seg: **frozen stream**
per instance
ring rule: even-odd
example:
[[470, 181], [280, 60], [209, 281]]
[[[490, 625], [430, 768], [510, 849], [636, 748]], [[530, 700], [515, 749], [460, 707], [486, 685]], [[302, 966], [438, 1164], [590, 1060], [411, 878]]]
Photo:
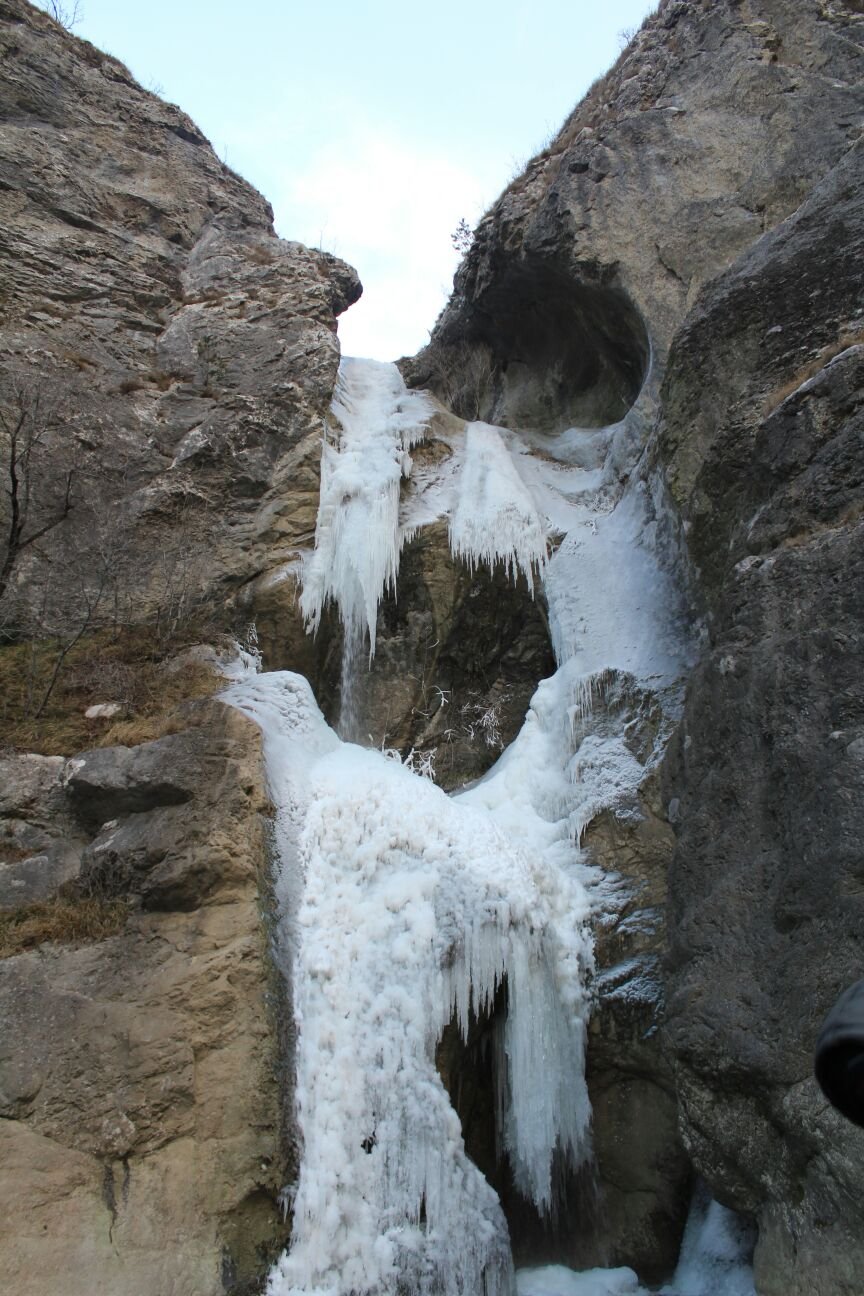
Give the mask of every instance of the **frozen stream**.
[[[411, 448], [424, 438], [433, 407], [427, 396], [406, 392], [395, 366], [348, 359], [343, 364], [333, 409], [342, 431], [324, 450], [316, 549], [304, 566], [303, 610], [312, 629], [329, 599], [337, 605], [354, 649], [363, 638], [374, 653], [378, 601], [396, 579], [402, 545], [420, 526], [446, 515], [452, 551], [473, 567], [499, 563], [541, 585], [549, 606], [558, 671], [537, 688], [521, 732], [491, 771], [469, 791], [452, 798], [389, 755], [343, 742], [324, 722], [306, 679], [288, 672], [262, 673], [244, 656], [224, 697], [260, 723], [276, 817], [280, 960], [293, 990], [298, 1033], [297, 1112], [304, 1153], [293, 1197], [293, 1242], [269, 1275], [269, 1296], [303, 1292], [343, 1296], [358, 1292], [497, 1296], [515, 1285], [507, 1228], [496, 1194], [465, 1154], [459, 1122], [434, 1065], [435, 1044], [455, 1013], [464, 1034], [471, 1013], [483, 1013], [506, 978], [508, 1010], [496, 1070], [499, 1134], [520, 1191], [543, 1212], [551, 1206], [553, 1156], [576, 1166], [590, 1154], [590, 1111], [583, 1073], [592, 947], [588, 924], [597, 878], [583, 866], [579, 844], [585, 825], [602, 808], [635, 815], [637, 789], [648, 767], [631, 752], [623, 725], [591, 725], [595, 700], [611, 687], [656, 696], [671, 724], [686, 658], [673, 590], [652, 553], [654, 503], [644, 482], [621, 492], [619, 463], [633, 433], [629, 426], [566, 433], [549, 446], [476, 422], [451, 441], [449, 457], [412, 480]], [[640, 1290], [629, 1269], [566, 1277], [566, 1269], [519, 1275], [520, 1296], [611, 1296]], [[744, 1289], [711, 1287], [738, 1296]]]

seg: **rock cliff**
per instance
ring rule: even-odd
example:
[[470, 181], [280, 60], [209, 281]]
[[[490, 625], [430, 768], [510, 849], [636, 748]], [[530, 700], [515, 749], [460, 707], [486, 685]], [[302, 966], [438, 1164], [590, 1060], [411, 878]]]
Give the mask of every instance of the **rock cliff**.
[[18, 0], [4, 0], [0, 10], [3, 80], [0, 174], [2, 294], [0, 301], [0, 359], [7, 388], [23, 388], [20, 400], [52, 407], [55, 424], [73, 438], [79, 478], [88, 480], [97, 512], [118, 511], [124, 552], [132, 551], [136, 602], [159, 601], [166, 552], [182, 551], [197, 594], [229, 593], [294, 553], [314, 533], [321, 431], [332, 393], [339, 355], [334, 316], [360, 295], [356, 273], [333, 257], [274, 237], [269, 205], [217, 158], [197, 128], [179, 109], [144, 91], [118, 61], [70, 35], [41, 12]]
[[[0, 621], [4, 638], [3, 748], [27, 739], [58, 755], [3, 753], [0, 800], [0, 918], [14, 952], [0, 963], [0, 1137], [5, 1223], [1, 1264], [10, 1290], [120, 1293], [247, 1291], [285, 1239], [277, 1195], [291, 1175], [292, 1125], [282, 1122], [284, 1048], [276, 1046], [286, 1018], [269, 968], [266, 915], [268, 805], [255, 726], [211, 699], [181, 704], [192, 676], [208, 673], [206, 657], [162, 662], [145, 687], [158, 711], [160, 694], [175, 693], [182, 701], [166, 722], [129, 684], [152, 669], [146, 664], [163, 629], [204, 608], [211, 628], [231, 629], [253, 614], [238, 602], [260, 572], [284, 565], [314, 535], [321, 434], [339, 365], [335, 315], [360, 294], [353, 270], [329, 256], [273, 236], [271, 209], [257, 193], [219, 161], [195, 125], [177, 108], [149, 95], [114, 58], [71, 36], [40, 11], [19, 0], [0, 2], [0, 412], [5, 456], [15, 431], [29, 452], [20, 500], [30, 493], [30, 525], [10, 575]], [[18, 683], [33, 691], [46, 677], [30, 668], [21, 644], [70, 645], [60, 683], [42, 712], [26, 700], [19, 706]], [[134, 622], [145, 626], [139, 646], [121, 662], [109, 647]], [[120, 713], [113, 743], [110, 719], [83, 720], [87, 702], [104, 703]], [[73, 483], [70, 511], [57, 521], [57, 479]], [[25, 542], [49, 523], [38, 546]]]
[[[582, 1263], [610, 1256], [648, 1271], [669, 1261], [659, 1240], [675, 1223], [675, 1115], [692, 1164], [722, 1200], [758, 1219], [758, 1292], [853, 1292], [862, 1261], [857, 1189], [863, 1171], [856, 1137], [827, 1110], [811, 1078], [811, 1050], [819, 1022], [840, 987], [861, 975], [855, 940], [861, 801], [854, 759], [860, 714], [861, 614], [856, 541], [860, 506], [861, 196], [864, 22], [860, 3], [762, 3], [664, 3], [542, 152], [482, 219], [429, 347], [406, 367], [414, 381], [432, 384], [459, 412], [518, 426], [598, 425], [619, 418], [635, 399], [647, 429], [622, 466], [668, 492], [666, 552], [689, 591], [705, 643], [654, 812], [676, 836], [656, 836], [655, 854], [598, 824], [588, 834], [598, 859], [649, 889], [642, 902], [668, 900], [667, 925], [646, 947], [665, 956], [666, 1007], [622, 1008], [621, 958], [634, 952], [619, 921], [597, 939], [603, 975], [590, 1055], [603, 1221], [594, 1244], [583, 1224]], [[665, 1017], [659, 1052], [641, 1036]], [[644, 1141], [636, 1158], [619, 1155], [637, 1131]], [[641, 1214], [654, 1248], [639, 1242]]]
[[[599, 816], [585, 831], [591, 857], [618, 877], [618, 898], [598, 926], [598, 998], [589, 1051], [599, 1196], [580, 1183], [554, 1239], [508, 1203], [518, 1255], [581, 1264], [630, 1263], [650, 1280], [673, 1266], [693, 1173], [757, 1224], [756, 1277], [759, 1296], [856, 1296], [864, 1254], [858, 1195], [864, 1164], [860, 1137], [824, 1106], [810, 1075], [812, 1039], [836, 992], [860, 974], [862, 674], [860, 553], [864, 233], [864, 8], [859, 0], [664, 0], [615, 64], [481, 222], [429, 346], [402, 369], [443, 401], [423, 456], [435, 459], [468, 417], [555, 434], [625, 420], [615, 449], [619, 489], [639, 480], [654, 503], [652, 538], [687, 595], [698, 656], [661, 776], [647, 761], [637, 817]], [[0, 629], [14, 644], [77, 634], [81, 607], [109, 587], [120, 620], [160, 627], [203, 607], [211, 634], [256, 620], [266, 664], [307, 673], [331, 717], [339, 711], [341, 632], [332, 617], [312, 643], [295, 608], [296, 557], [314, 538], [320, 447], [340, 357], [334, 319], [361, 291], [355, 273], [332, 257], [274, 238], [268, 205], [217, 159], [190, 119], [139, 88], [124, 68], [20, 0], [0, 0], [0, 374], [6, 418], [39, 428], [39, 522], [56, 518], [71, 444], [76, 507], [15, 563]], [[67, 943], [43, 941], [1, 963], [0, 1126], [13, 1229], [1, 1255], [22, 1296], [62, 1284], [70, 1291], [248, 1291], [285, 1235], [275, 1196], [292, 1171], [292, 1128], [282, 1117], [274, 1070], [292, 1044], [266, 958], [268, 804], [255, 729], [216, 701], [201, 699], [145, 733], [90, 724], [89, 740], [10, 752], [2, 763], [0, 909], [93, 902], [101, 925]], [[451, 560], [443, 527], [428, 527], [405, 548], [397, 591], [381, 608], [377, 662], [360, 684], [361, 716], [374, 741], [433, 753], [445, 785], [479, 775], [518, 728], [532, 687], [552, 666], [543, 608], [522, 588], [476, 579]], [[479, 1054], [444, 1041], [441, 1058], [480, 1164], [490, 1127]], [[617, 690], [597, 704], [628, 713], [634, 750], [648, 749], [665, 730], [657, 697]], [[501, 724], [493, 744], [476, 734], [476, 717], [493, 711]]]
[[826, 1103], [812, 1078], [812, 1051], [821, 1022], [838, 992], [860, 974], [862, 801], [859, 763], [863, 744], [861, 523], [864, 414], [864, 154], [859, 146], [843, 158], [798, 210], [706, 289], [672, 345], [658, 448], [688, 531], [688, 543], [709, 613], [708, 645], [690, 686], [685, 716], [667, 765], [668, 796], [677, 799], [677, 845], [670, 878], [669, 1041], [675, 1060], [684, 1136], [697, 1163], [727, 1201], [759, 1218], [756, 1270], [759, 1293], [852, 1293], [859, 1288], [863, 1245], [858, 1194], [864, 1168], [862, 1140]]

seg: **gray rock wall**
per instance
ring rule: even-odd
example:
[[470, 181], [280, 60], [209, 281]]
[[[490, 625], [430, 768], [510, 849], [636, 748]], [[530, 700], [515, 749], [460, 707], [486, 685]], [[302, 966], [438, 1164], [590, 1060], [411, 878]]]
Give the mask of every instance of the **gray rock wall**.
[[682, 1105], [682, 1129], [696, 1163], [726, 1201], [755, 1214], [761, 1225], [756, 1267], [760, 1293], [857, 1293], [864, 1259], [860, 1188], [864, 1175], [864, 1135], [830, 1110], [812, 1078], [812, 1053], [820, 1023], [839, 991], [861, 975], [863, 801], [861, 775], [864, 723], [864, 574], [861, 554], [864, 453], [864, 153], [859, 146], [826, 178], [800, 210], [706, 291], [673, 346], [665, 388], [660, 442], [709, 611], [709, 642], [689, 687], [684, 719], [667, 766], [667, 792], [681, 799], [671, 886], [668, 1032]]
[[[142, 89], [118, 61], [74, 37], [24, 0], [1, 0], [0, 9], [0, 390], [7, 413], [15, 410], [19, 390], [53, 414], [48, 459], [64, 439], [74, 458], [80, 500], [61, 537], [68, 550], [73, 539], [95, 566], [98, 552], [114, 548], [114, 569], [129, 568], [122, 595], [142, 616], [161, 597], [168, 555], [181, 554], [197, 597], [229, 596], [253, 577], [285, 563], [314, 535], [321, 437], [339, 358], [335, 316], [361, 294], [356, 273], [338, 259], [274, 237], [270, 205], [218, 158], [187, 115]], [[40, 574], [30, 554], [17, 570], [22, 599]]]
[[[612, 969], [622, 955], [617, 920], [598, 935], [600, 997], [588, 1055], [595, 1101], [601, 1224], [595, 1244], [619, 1262], [664, 1263], [642, 1247], [627, 1193], [651, 1216], [655, 1239], [675, 1222], [675, 1204], [649, 1178], [661, 1159], [646, 1143], [622, 1173], [620, 1142], [652, 1131], [670, 1152], [669, 1096], [692, 1163], [723, 1202], [758, 1218], [756, 1269], [759, 1294], [853, 1292], [861, 1288], [861, 1135], [827, 1110], [811, 1079], [812, 1047], [819, 1022], [839, 988], [860, 975], [861, 787], [857, 771], [862, 671], [860, 542], [861, 466], [861, 143], [864, 115], [864, 14], [859, 3], [777, 0], [666, 1], [543, 151], [482, 219], [429, 347], [405, 367], [413, 381], [430, 382], [463, 413], [552, 428], [617, 419], [647, 377], [639, 400], [649, 432], [640, 468], [668, 490], [670, 554], [691, 594], [705, 644], [660, 788], [643, 807], [663, 831], [644, 856], [611, 825], [595, 824], [587, 836], [599, 860], [646, 885], [661, 920], [643, 949], [664, 957], [666, 1005], [656, 1004], [652, 1021], [667, 1020], [653, 1052], [642, 1038], [653, 1016], [644, 1001], [635, 1013]], [[667, 1190], [680, 1172], [674, 1158], [663, 1166]]]
[[[0, 635], [45, 635], [76, 622], [95, 573], [110, 568], [119, 620], [151, 623], [173, 581], [176, 594], [230, 626], [253, 618], [255, 578], [284, 566], [314, 536], [321, 437], [339, 359], [335, 316], [360, 294], [355, 272], [334, 258], [275, 238], [268, 203], [222, 163], [186, 114], [143, 90], [116, 60], [74, 37], [24, 0], [0, 0], [0, 414], [43, 417], [33, 476], [35, 506], [48, 518], [57, 473], [75, 467], [75, 507], [67, 520], [21, 557], [0, 608]], [[293, 1135], [277, 1038], [285, 1022], [267, 952], [267, 815], [257, 729], [216, 701], [181, 707], [167, 737], [141, 745], [50, 757], [10, 754], [0, 762], [0, 918], [36, 912], [59, 937], [0, 962], [0, 1192], [5, 1206], [0, 1256], [4, 1290], [41, 1296], [48, 1291], [213, 1295], [251, 1290], [286, 1239], [277, 1193], [293, 1174]], [[113, 905], [111, 933], [62, 931], [62, 921], [79, 921], [81, 897]], [[279, 614], [299, 638], [291, 601]], [[43, 611], [50, 582], [58, 619]]]

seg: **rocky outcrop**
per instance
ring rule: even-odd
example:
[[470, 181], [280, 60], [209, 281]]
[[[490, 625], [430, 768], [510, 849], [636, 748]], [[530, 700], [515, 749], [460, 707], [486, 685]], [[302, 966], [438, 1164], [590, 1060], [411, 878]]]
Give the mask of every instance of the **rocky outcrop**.
[[674, 334], [702, 286], [794, 209], [861, 135], [860, 10], [854, 5], [816, 0], [795, 4], [782, 0], [665, 0], [643, 26], [609, 73], [594, 85], [547, 148], [532, 160], [481, 221], [429, 346], [412, 364], [411, 375], [445, 392], [459, 413], [511, 425], [601, 426], [619, 419], [637, 396], [650, 363], [655, 391]]
[[646, 1275], [671, 1262], [688, 1172], [675, 1124], [692, 1163], [722, 1201], [758, 1219], [757, 1284], [761, 1293], [853, 1292], [860, 1263], [855, 1185], [862, 1177], [854, 1140], [819, 1098], [811, 1077], [811, 1046], [820, 1018], [841, 986], [861, 975], [853, 940], [861, 801], [853, 770], [860, 717], [861, 614], [856, 543], [860, 499], [861, 193], [859, 177], [864, 96], [864, 16], [858, 3], [777, 0], [665, 1], [543, 151], [483, 218], [428, 347], [404, 367], [411, 382], [429, 383], [463, 415], [555, 430], [613, 422], [636, 401], [644, 437], [620, 458], [621, 480], [640, 475], [664, 504], [655, 541], [689, 589], [706, 644], [664, 778], [642, 787], [642, 841], [609, 816], [588, 827], [586, 840], [597, 861], [620, 871], [632, 897], [598, 930], [599, 994], [589, 1053], [601, 1202], [598, 1227], [579, 1225], [581, 1263], [635, 1263]]
[[839, 165], [798, 211], [706, 290], [673, 347], [664, 392], [660, 444], [709, 611], [709, 645], [691, 682], [683, 723], [667, 768], [668, 796], [680, 799], [672, 875], [669, 1033], [682, 1105], [682, 1129], [696, 1163], [727, 1201], [756, 1215], [760, 1228], [756, 1258], [758, 1290], [767, 1296], [852, 1293], [859, 1290], [862, 1256], [859, 1195], [864, 1169], [861, 1140], [826, 1104], [812, 1077], [812, 1052], [821, 1021], [841, 988], [860, 977], [862, 839], [864, 819], [860, 764], [864, 730], [862, 559], [862, 435], [864, 431], [864, 154], [859, 147]]
[[64, 758], [27, 754], [0, 759], [0, 908], [16, 908], [42, 900], [56, 893], [63, 883], [76, 877], [80, 868], [80, 852], [87, 838], [76, 822], [63, 790], [63, 776], [66, 763]]
[[[260, 896], [266, 896], [264, 824], [267, 807], [255, 726], [217, 701], [198, 704], [198, 724], [182, 734], [134, 749], [108, 749], [43, 766], [43, 779], [63, 765], [51, 795], [65, 799], [65, 816], [79, 823], [78, 893], [120, 898], [129, 910], [122, 931], [93, 945], [45, 944], [0, 962], [0, 1141], [0, 1176], [6, 1212], [2, 1258], [9, 1289], [38, 1296], [59, 1286], [83, 1296], [97, 1285], [113, 1293], [242, 1291], [285, 1239], [277, 1195], [292, 1170], [283, 1145], [276, 1040], [278, 997], [269, 977]], [[16, 822], [35, 819], [23, 774], [17, 785]], [[175, 771], [171, 783], [153, 784], [153, 766]]]
[[[249, 623], [256, 577], [282, 568], [314, 537], [321, 436], [340, 359], [335, 317], [361, 292], [355, 273], [333, 257], [275, 238], [268, 203], [220, 161], [186, 114], [143, 90], [118, 61], [72, 36], [25, 0], [0, 0], [0, 437], [6, 452], [10, 427], [29, 439], [30, 532], [62, 516], [37, 546], [21, 548], [0, 608], [2, 637], [65, 637], [136, 622], [151, 626], [154, 648], [165, 625], [202, 605], [217, 628]], [[0, 771], [0, 921], [30, 921], [24, 950], [0, 962], [0, 1175], [6, 1215], [0, 1254], [6, 1284], [17, 1292], [212, 1293], [249, 1291], [285, 1240], [277, 1194], [293, 1173], [292, 1130], [282, 1119], [285, 1020], [268, 955], [267, 802], [256, 727], [215, 701], [183, 707], [155, 741], [60, 756], [3, 753]], [[94, 912], [111, 920], [88, 928], [81, 918]], [[57, 511], [70, 482], [72, 508]]]
[[[189, 117], [141, 88], [118, 61], [76, 38], [23, 0], [0, 3], [0, 280], [0, 377], [6, 414], [33, 410], [47, 436], [44, 455], [33, 462], [34, 479], [46, 507], [61, 440], [74, 461], [76, 505], [61, 531], [65, 551], [77, 545], [93, 568], [110, 551], [112, 573], [124, 572], [121, 597], [141, 618], [166, 601], [166, 586], [199, 600], [229, 595], [257, 574], [285, 563], [314, 533], [321, 434], [339, 359], [335, 317], [361, 293], [355, 272], [332, 256], [275, 238], [269, 204], [219, 160]], [[22, 598], [39, 575], [29, 554], [17, 570]]]

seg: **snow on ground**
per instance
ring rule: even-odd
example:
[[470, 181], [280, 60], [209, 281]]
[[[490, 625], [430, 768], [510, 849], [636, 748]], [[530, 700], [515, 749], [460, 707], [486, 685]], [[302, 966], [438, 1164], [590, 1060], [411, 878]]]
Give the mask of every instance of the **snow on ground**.
[[518, 1296], [646, 1296], [645, 1289], [641, 1287], [635, 1273], [630, 1268], [599, 1269], [577, 1272], [562, 1266], [547, 1266], [517, 1271], [516, 1279]]

